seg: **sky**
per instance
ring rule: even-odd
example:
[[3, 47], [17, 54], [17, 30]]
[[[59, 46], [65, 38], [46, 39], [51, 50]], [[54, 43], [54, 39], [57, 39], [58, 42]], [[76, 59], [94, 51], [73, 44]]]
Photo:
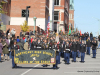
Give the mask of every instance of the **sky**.
[[86, 32], [90, 32], [88, 33], [92, 32], [95, 37], [98, 33], [97, 33], [98, 31], [100, 35], [100, 22], [97, 20], [100, 19], [100, 0], [74, 0], [74, 11], [75, 9], [74, 15], [74, 19], [75, 23], [74, 27], [76, 27], [80, 30], [81, 30], [82, 33]]

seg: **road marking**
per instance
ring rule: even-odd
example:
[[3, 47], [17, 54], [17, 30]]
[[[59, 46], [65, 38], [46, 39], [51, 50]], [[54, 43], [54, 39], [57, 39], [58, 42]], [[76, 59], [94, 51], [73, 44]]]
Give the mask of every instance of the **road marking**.
[[40, 65], [39, 64], [35, 65], [32, 69], [30, 69], [21, 74], [22, 75], [24, 75], [30, 71], [34, 68]]

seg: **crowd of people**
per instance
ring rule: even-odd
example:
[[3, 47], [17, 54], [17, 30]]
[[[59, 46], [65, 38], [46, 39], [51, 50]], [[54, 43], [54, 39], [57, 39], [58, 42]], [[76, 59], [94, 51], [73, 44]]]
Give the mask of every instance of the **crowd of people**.
[[[11, 58], [12, 60], [12, 68], [16, 68], [18, 64], [14, 63], [14, 50], [52, 50], [56, 51], [56, 64], [54, 65], [53, 66], [54, 69], [57, 69], [58, 68], [58, 64], [60, 64], [60, 57], [64, 58], [65, 64], [70, 64], [70, 58], [73, 58], [72, 62], [76, 62], [76, 57], [81, 58], [80, 61], [83, 62], [84, 62], [85, 54], [90, 55], [90, 50], [92, 47], [93, 58], [96, 58], [96, 52], [98, 44], [96, 39], [92, 37], [94, 36], [92, 35], [94, 34], [90, 33], [90, 36], [88, 32], [81, 35], [79, 34], [81, 33], [76, 33], [69, 35], [71, 36], [62, 35], [60, 32], [59, 37], [59, 42], [56, 41], [56, 37], [54, 33], [51, 33], [47, 39], [47, 36], [41, 33], [42, 34], [32, 34], [34, 33], [30, 30], [29, 34], [27, 35], [23, 34], [22, 30], [19, 35], [19, 36], [16, 37], [15, 34], [16, 33], [15, 29], [12, 29], [10, 33], [10, 29], [8, 29], [6, 33], [2, 35], [0, 32], [0, 34], [1, 38], [0, 36], [0, 62], [2, 62], [1, 57], [2, 53], [4, 57], [3, 58], [4, 62], [6, 59], [4, 58], [7, 58], [8, 62]], [[44, 63], [43, 67], [47, 67], [46, 63], [45, 65]]]

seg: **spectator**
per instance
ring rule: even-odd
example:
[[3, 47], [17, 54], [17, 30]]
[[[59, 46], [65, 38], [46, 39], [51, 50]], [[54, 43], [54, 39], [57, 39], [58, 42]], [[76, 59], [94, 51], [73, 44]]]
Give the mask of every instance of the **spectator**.
[[9, 28], [6, 33], [6, 37], [8, 37], [8, 33], [10, 32], [10, 28]]
[[20, 41], [16, 43], [18, 44], [16, 45], [18, 45], [20, 50], [23, 50], [23, 45]]
[[25, 43], [23, 39], [22, 38], [21, 36], [20, 41], [24, 47], [24, 43]]
[[16, 41], [19, 42], [20, 40], [18, 35]]
[[24, 45], [24, 50], [28, 50], [28, 41], [26, 41]]
[[0, 62], [2, 62], [1, 59], [2, 50], [3, 46], [1, 42], [1, 38], [0, 40]]
[[4, 62], [5, 60], [5, 53], [7, 56], [7, 60], [9, 60], [8, 53], [9, 53], [8, 48], [8, 44], [7, 44], [5, 39], [3, 38], [2, 44], [4, 45], [3, 49], [4, 57]]
[[22, 36], [22, 31], [21, 29], [20, 36], [21, 38]]
[[16, 33], [15, 29], [12, 29], [11, 31], [12, 37], [15, 37], [15, 33]]

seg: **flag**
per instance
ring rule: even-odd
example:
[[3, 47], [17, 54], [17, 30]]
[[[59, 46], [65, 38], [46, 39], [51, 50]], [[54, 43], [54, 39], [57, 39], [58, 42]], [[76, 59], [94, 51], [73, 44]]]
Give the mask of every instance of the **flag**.
[[48, 18], [47, 30], [47, 39], [49, 35], [50, 23], [50, 15]]
[[69, 28], [68, 35], [72, 34], [71, 33], [71, 29], [69, 25]]
[[82, 36], [81, 29], [80, 31], [80, 35]]
[[63, 32], [65, 35], [65, 29], [63, 27]]
[[74, 33], [74, 28], [73, 31]]

